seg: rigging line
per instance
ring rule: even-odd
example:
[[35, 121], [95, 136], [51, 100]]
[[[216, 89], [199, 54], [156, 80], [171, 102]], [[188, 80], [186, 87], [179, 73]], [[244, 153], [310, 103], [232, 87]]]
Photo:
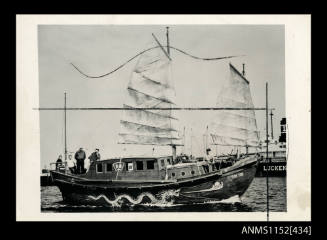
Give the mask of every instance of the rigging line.
[[[184, 107], [178, 108], [180, 107], [164, 108], [154, 108], [148, 107], [144, 108], [138, 107], [131, 107], [127, 108], [121, 107], [69, 107], [65, 109], [68, 110], [145, 110], [143, 111], [150, 110], [200, 110], [234, 110], [266, 110], [266, 108], [262, 107], [263, 108], [257, 107], [259, 108], [235, 108], [209, 107]], [[64, 110], [64, 108], [58, 107], [42, 107], [38, 108], [33, 108], [33, 110]], [[275, 108], [268, 108], [271, 109], [275, 110]], [[152, 112], [150, 112], [154, 114], [156, 113]]]
[[244, 55], [229, 56], [223, 57], [207, 58], [205, 58], [197, 57], [186, 52], [177, 48], [170, 46], [170, 48], [180, 52], [181, 53], [185, 54], [186, 55], [195, 59], [209, 61], [216, 60], [220, 60], [230, 58], [237, 57], [246, 56]]
[[[115, 72], [123, 67], [131, 61], [141, 55], [146, 52], [160, 47], [161, 46], [155, 46], [157, 47], [152, 47], [144, 50], [139, 53], [122, 64], [113, 70], [105, 74], [97, 76], [91, 76], [83, 72], [76, 66], [72, 63], [70, 63], [78, 72], [88, 78], [101, 78], [109, 75]], [[175, 50], [188, 56], [198, 60], [203, 60], [207, 61], [212, 60], [219, 60], [237, 57], [244, 56], [246, 55], [240, 55], [221, 57], [209, 58], [205, 58], [197, 57], [186, 52], [177, 48], [170, 46], [170, 48]], [[165, 47], [167, 46], [162, 46]]]

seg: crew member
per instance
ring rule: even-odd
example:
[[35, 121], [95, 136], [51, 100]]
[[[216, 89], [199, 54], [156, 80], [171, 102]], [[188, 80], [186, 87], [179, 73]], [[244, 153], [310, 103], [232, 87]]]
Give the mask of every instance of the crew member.
[[59, 155], [59, 156], [56, 162], [56, 170], [59, 170], [59, 167], [62, 166], [62, 155]]
[[72, 155], [70, 155], [68, 156], [67, 165], [72, 174], [75, 174], [76, 172], [76, 160], [74, 159], [72, 159]]
[[93, 161], [94, 162], [101, 159], [99, 158], [101, 157], [99, 151], [99, 149], [95, 149], [95, 152], [94, 152], [87, 158], [90, 159], [90, 163], [91, 165]]
[[86, 157], [86, 155], [83, 149], [84, 148], [80, 148], [75, 154], [75, 158], [77, 163], [77, 173], [81, 174], [85, 172], [84, 167], [84, 161]]

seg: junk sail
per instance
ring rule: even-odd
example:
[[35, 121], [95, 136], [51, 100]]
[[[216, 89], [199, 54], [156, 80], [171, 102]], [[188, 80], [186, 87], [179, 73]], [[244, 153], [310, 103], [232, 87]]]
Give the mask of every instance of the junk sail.
[[[259, 143], [259, 132], [257, 129], [255, 114], [254, 110], [222, 110], [217, 112], [210, 126], [211, 137], [214, 145], [231, 146], [258, 147]], [[218, 97], [217, 103], [217, 107], [242, 108], [253, 108], [254, 106], [252, 100], [249, 83], [241, 73], [231, 64], [229, 64], [230, 75], [229, 79], [222, 89]]]
[[[161, 110], [160, 108], [170, 108], [175, 106], [175, 92], [173, 84], [171, 80], [171, 60], [165, 54], [163, 50], [159, 48], [154, 49], [142, 54], [139, 58], [134, 69], [130, 80], [128, 84], [126, 97], [124, 107], [129, 110], [123, 110], [123, 116], [120, 122], [121, 130], [119, 134], [119, 144], [163, 145], [180, 145], [181, 140], [179, 137], [177, 125], [177, 119], [171, 110]], [[158, 109], [136, 109], [138, 108], [158, 108]], [[130, 110], [131, 108], [136, 110]]]

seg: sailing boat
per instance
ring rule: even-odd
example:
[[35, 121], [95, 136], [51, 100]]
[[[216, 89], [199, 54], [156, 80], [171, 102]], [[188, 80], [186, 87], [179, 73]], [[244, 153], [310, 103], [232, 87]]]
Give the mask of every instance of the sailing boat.
[[[139, 56], [126, 90], [126, 98], [120, 123], [119, 144], [170, 146], [172, 150], [172, 155], [156, 157], [155, 156], [127, 157], [108, 159], [92, 162], [88, 171], [83, 174], [75, 175], [66, 170], [54, 170], [50, 172], [55, 185], [59, 187], [64, 201], [76, 204], [96, 204], [105, 205], [123, 196], [127, 199], [132, 199], [132, 203], [141, 203], [147, 199], [142, 196], [159, 199], [167, 196], [175, 203], [190, 203], [226, 199], [236, 195], [241, 196], [249, 186], [253, 179], [256, 171], [259, 156], [255, 154], [246, 154], [241, 158], [237, 158], [230, 164], [221, 164], [222, 160], [218, 158], [213, 161], [206, 161], [176, 162], [176, 147], [182, 145], [182, 140], [179, 133], [177, 117], [172, 109], [176, 106], [174, 85], [171, 78], [171, 58], [169, 52], [169, 43], [166, 50], [154, 36], [157, 46]], [[221, 116], [217, 115], [215, 119], [220, 118], [219, 122], [216, 122], [215, 131], [212, 135], [215, 139], [215, 144], [236, 144], [230, 140], [235, 140], [238, 145], [256, 145], [253, 134], [256, 130], [252, 122], [255, 115], [245, 110], [240, 113], [231, 113], [224, 111]], [[227, 105], [231, 102], [240, 107], [248, 107], [247, 103], [243, 105], [239, 99], [232, 99], [236, 96], [243, 97], [247, 100], [251, 99], [247, 80], [239, 74], [234, 67], [230, 64], [231, 78], [229, 90], [230, 98], [226, 98], [218, 104]], [[235, 125], [231, 126], [227, 124], [232, 118]], [[233, 95], [233, 90], [240, 94]], [[246, 120], [252, 123], [246, 125]], [[243, 135], [238, 137], [234, 134]]]

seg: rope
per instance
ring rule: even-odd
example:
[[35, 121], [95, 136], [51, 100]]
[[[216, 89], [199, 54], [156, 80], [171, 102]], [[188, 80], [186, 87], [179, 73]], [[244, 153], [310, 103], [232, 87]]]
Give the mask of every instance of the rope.
[[[130, 59], [113, 70], [105, 74], [97, 76], [91, 76], [83, 72], [76, 66], [72, 63], [71, 64], [77, 71], [83, 75], [88, 78], [101, 78], [109, 75], [115, 72], [123, 67], [131, 61], [142, 54], [146, 52], [160, 47], [158, 46], [150, 48], [142, 51]], [[175, 50], [192, 58], [199, 60], [209, 61], [214, 60], [219, 60], [231, 58], [236, 57], [243, 56], [245, 55], [233, 56], [220, 57], [210, 58], [203, 58], [192, 55], [184, 51], [174, 47], [170, 46], [170, 48]], [[163, 46], [166, 47], [168, 46]]]

